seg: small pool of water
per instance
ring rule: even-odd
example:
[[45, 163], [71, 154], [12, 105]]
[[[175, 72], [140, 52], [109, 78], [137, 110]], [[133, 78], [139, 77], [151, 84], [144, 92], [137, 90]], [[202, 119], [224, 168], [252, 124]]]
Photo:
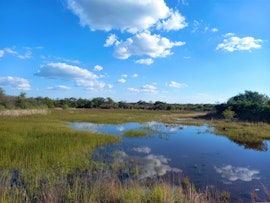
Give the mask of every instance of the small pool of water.
[[[215, 188], [220, 191], [225, 190], [230, 192], [233, 199], [250, 199], [252, 191], [257, 195], [256, 201], [267, 200], [266, 186], [270, 192], [270, 153], [267, 149], [270, 143], [269, 141], [264, 141], [264, 152], [259, 149], [248, 149], [243, 146], [233, 142], [224, 136], [218, 136], [213, 133], [213, 129], [206, 126], [186, 126], [175, 124], [169, 124], [154, 122], [149, 122], [144, 124], [134, 123], [127, 123], [118, 125], [114, 125], [86, 123], [71, 123], [70, 125], [73, 129], [84, 130], [89, 130], [98, 133], [105, 133], [122, 136], [122, 140], [120, 144], [110, 145], [95, 151], [98, 154], [107, 152], [109, 157], [121, 161], [131, 160], [136, 164], [141, 166], [144, 172], [140, 174], [139, 178], [144, 178], [160, 176], [170, 173], [181, 174], [182, 177], [189, 177], [190, 181], [195, 184], [197, 188], [204, 189], [207, 187]], [[142, 137], [125, 137], [123, 133], [129, 130], [146, 130], [149, 135]]]

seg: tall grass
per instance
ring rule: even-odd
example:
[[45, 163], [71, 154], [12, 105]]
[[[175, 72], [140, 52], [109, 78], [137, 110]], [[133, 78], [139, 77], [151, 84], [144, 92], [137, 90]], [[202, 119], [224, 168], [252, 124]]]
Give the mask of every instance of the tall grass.
[[60, 112], [51, 112], [53, 113], [40, 115], [32, 114], [16, 116], [2, 116], [0, 123], [0, 196], [2, 199], [0, 202], [22, 202], [22, 200], [33, 201], [40, 192], [46, 193], [53, 188], [58, 187], [66, 182], [65, 178], [79, 169], [84, 169], [89, 167], [90, 156], [94, 148], [119, 141], [120, 137], [102, 134], [97, 135], [93, 133], [85, 131], [77, 131], [73, 130], [68, 126], [68, 122], [63, 119]]
[[[18, 116], [0, 116], [0, 202], [209, 202], [209, 198], [214, 202], [226, 202], [227, 200], [214, 197], [205, 192], [199, 193], [194, 190], [194, 186], [188, 185], [183, 189], [181, 185], [176, 185], [166, 181], [157, 179], [149, 184], [136, 179], [129, 179], [123, 182], [114, 171], [105, 170], [96, 166], [90, 158], [93, 151], [96, 147], [112, 143], [118, 142], [120, 138], [116, 136], [101, 134], [96, 134], [85, 131], [76, 131], [69, 128], [69, 122], [77, 122], [112, 123], [114, 124], [126, 122], [143, 122], [155, 120], [160, 121], [166, 119], [170, 120], [170, 113], [146, 111], [108, 110], [51, 110], [46, 114], [25, 114]], [[105, 166], [106, 169], [111, 168], [111, 166]]]

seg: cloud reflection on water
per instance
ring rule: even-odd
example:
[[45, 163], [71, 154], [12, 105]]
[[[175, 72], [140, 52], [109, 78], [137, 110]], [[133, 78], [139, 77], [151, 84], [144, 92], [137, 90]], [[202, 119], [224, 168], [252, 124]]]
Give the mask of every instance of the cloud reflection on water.
[[[221, 174], [221, 177], [228, 181], [231, 181], [228, 183], [239, 180], [247, 182], [260, 179], [259, 174], [260, 173], [259, 170], [254, 170], [242, 167], [235, 167], [231, 165], [225, 165], [227, 166], [219, 167], [214, 167], [215, 171], [220, 174]], [[226, 183], [225, 181], [224, 183]]]
[[[171, 160], [162, 155], [158, 155], [150, 154], [146, 156], [142, 157], [136, 156], [130, 156], [126, 154], [126, 153], [122, 151], [118, 151], [116, 156], [115, 161], [122, 162], [127, 162], [133, 167], [136, 165], [140, 166], [141, 168], [139, 177], [142, 179], [146, 178], [150, 178], [152, 177], [165, 175], [168, 172], [173, 172], [178, 173], [183, 171], [177, 168], [170, 167], [168, 163]], [[147, 151], [148, 150], [149, 151], [150, 147], [149, 150], [146, 146], [146, 148], [140, 148], [141, 150], [143, 149]]]
[[101, 124], [97, 124], [85, 122], [74, 122], [69, 125], [74, 129], [81, 130], [87, 130], [97, 133], [99, 132], [99, 128], [100, 128], [105, 125]]
[[151, 151], [152, 150], [148, 147], [136, 147], [138, 148], [133, 148], [134, 151], [141, 153], [149, 154]]

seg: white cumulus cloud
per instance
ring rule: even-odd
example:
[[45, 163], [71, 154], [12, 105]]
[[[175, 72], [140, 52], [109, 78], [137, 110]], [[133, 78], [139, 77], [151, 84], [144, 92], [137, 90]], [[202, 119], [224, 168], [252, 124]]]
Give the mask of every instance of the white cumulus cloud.
[[157, 24], [157, 29], [159, 30], [161, 29], [167, 31], [175, 30], [179, 30], [184, 28], [188, 25], [185, 21], [185, 17], [181, 15], [178, 11], [173, 12], [171, 10], [169, 18], [161, 21]]
[[89, 90], [99, 90], [105, 87], [104, 83], [98, 80], [99, 77], [86, 69], [81, 68], [77, 66], [70, 65], [65, 63], [47, 63], [49, 64], [42, 65], [40, 70], [34, 75], [38, 76], [53, 79], [61, 79], [73, 81], [78, 86], [83, 87]]
[[221, 174], [222, 178], [226, 179], [226, 180], [230, 181], [230, 182], [239, 180], [249, 182], [247, 181], [251, 181], [254, 179], [260, 179], [258, 176], [259, 172], [260, 173], [258, 170], [254, 170], [242, 167], [235, 167], [231, 165], [227, 165], [223, 167], [215, 167], [215, 169], [217, 173]]
[[152, 58], [147, 58], [143, 59], [140, 59], [135, 61], [136, 64], [141, 64], [150, 65], [154, 63], [152, 62], [154, 62]]
[[94, 66], [94, 70], [96, 71], [100, 71], [103, 70], [103, 67], [99, 65], [95, 65], [97, 66]]
[[126, 41], [122, 41], [116, 44], [115, 45], [115, 50], [114, 54], [117, 58], [122, 59], [126, 59], [134, 55], [140, 56], [145, 55], [149, 56], [153, 58], [161, 57], [165, 57], [172, 54], [171, 49], [176, 46], [181, 46], [185, 44], [185, 42], [178, 41], [176, 42], [172, 42], [167, 38], [159, 36], [161, 35], [154, 34], [152, 35], [149, 31], [145, 31], [140, 33], [139, 33], [130, 38], [129, 37]]
[[260, 39], [256, 39], [253, 37], [246, 37], [240, 38], [234, 35], [236, 34], [232, 33], [229, 33], [224, 36], [226, 38], [222, 41], [224, 42], [219, 44], [218, 45], [216, 48], [217, 50], [222, 49], [226, 50], [230, 52], [248, 50], [261, 48], [261, 43], [264, 41]]
[[149, 0], [145, 1], [139, 0], [140, 1], [124, 0], [115, 0], [113, 1], [109, 0], [67, 0], [69, 9], [76, 15], [80, 18], [80, 24], [83, 26], [88, 26], [92, 30], [102, 30], [109, 31], [113, 29], [118, 29], [122, 31], [126, 31], [132, 33], [134, 33], [150, 28], [162, 19], [166, 19], [170, 14], [170, 10], [167, 6], [164, 0]]
[[122, 78], [117, 81], [120, 83], [125, 83], [127, 81], [123, 78]]
[[172, 81], [167, 85], [174, 88], [183, 88], [187, 87], [187, 85], [183, 83], [179, 83], [174, 81]]
[[141, 88], [137, 89], [139, 88], [128, 88], [129, 91], [139, 93], [157, 93], [157, 88], [153, 85], [145, 84], [147, 85], [143, 85]]
[[114, 34], [110, 34], [106, 40], [106, 41], [104, 45], [104, 47], [108, 47], [111, 46], [116, 43], [117, 45], [119, 43], [117, 39], [117, 36]]
[[2, 87], [6, 87], [11, 88], [17, 90], [30, 90], [31, 88], [30, 84], [28, 80], [23, 78], [17, 77], [7, 76], [9, 77], [0, 77], [0, 86]]

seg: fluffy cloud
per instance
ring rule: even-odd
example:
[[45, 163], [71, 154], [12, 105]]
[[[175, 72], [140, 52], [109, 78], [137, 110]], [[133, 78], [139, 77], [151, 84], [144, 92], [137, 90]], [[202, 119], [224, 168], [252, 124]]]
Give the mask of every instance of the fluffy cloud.
[[259, 173], [261, 173], [257, 170], [251, 170], [247, 168], [241, 167], [235, 167], [231, 165], [227, 165], [223, 167], [215, 167], [216, 172], [220, 174], [221, 174], [222, 178], [223, 178], [231, 182], [234, 181], [240, 180], [243, 181], [251, 181], [254, 179], [260, 179], [258, 176]]
[[[183, 42], [171, 42], [170, 40], [159, 35], [151, 35], [149, 31], [151, 29], [152, 31], [159, 30], [169, 31], [182, 29], [188, 25], [185, 21], [185, 17], [181, 15], [179, 11], [171, 9], [167, 6], [164, 0], [149, 0], [145, 1], [117, 0], [113, 1], [109, 0], [67, 0], [68, 7], [73, 13], [79, 17], [81, 26], [88, 26], [92, 31], [99, 30], [107, 31], [116, 30], [120, 30], [122, 33], [127, 32], [135, 35], [125, 40], [119, 40], [115, 34], [110, 34], [104, 43], [104, 47], [109, 47], [114, 45], [115, 47], [114, 56], [120, 59], [126, 59], [134, 55], [140, 56], [145, 55], [149, 56], [153, 58], [160, 57], [165, 57], [172, 54], [171, 49], [175, 46], [180, 46], [186, 44]], [[140, 61], [139, 59], [138, 63], [149, 64], [154, 63], [150, 60], [146, 61]]]
[[86, 89], [91, 90], [97, 90], [101, 89], [105, 87], [104, 83], [99, 81], [98, 79], [99, 77], [86, 69], [81, 68], [77, 66], [70, 65], [65, 63], [49, 63], [45, 65], [42, 65], [40, 70], [34, 75], [38, 76], [53, 79], [62, 79], [67, 80], [74, 81], [77, 86], [85, 87]]
[[104, 47], [108, 47], [111, 46], [116, 43], [116, 44], [119, 43], [117, 39], [117, 36], [114, 34], [110, 34], [106, 40], [106, 41], [104, 45]]
[[0, 77], [0, 86], [3, 87], [7, 87], [18, 90], [30, 90], [31, 88], [29, 81], [23, 78], [17, 77], [7, 76], [9, 77]]
[[120, 83], [125, 83], [127, 81], [123, 78], [122, 78], [117, 81]]
[[174, 88], [182, 88], [187, 87], [187, 85], [182, 83], [178, 83], [174, 81], [172, 81], [167, 85]]
[[94, 70], [96, 71], [100, 71], [103, 70], [103, 67], [99, 65], [95, 65], [97, 66], [94, 66]]
[[170, 15], [169, 19], [163, 20], [157, 24], [157, 29], [161, 29], [167, 31], [174, 30], [178, 30], [182, 29], [187, 26], [187, 23], [185, 21], [185, 17], [183, 17], [178, 11], [172, 12], [171, 10]]
[[136, 77], [140, 76], [136, 73], [134, 73], [133, 76], [134, 78], [138, 78]]
[[126, 59], [134, 55], [140, 56], [145, 55], [149, 56], [153, 58], [161, 57], [165, 57], [172, 54], [171, 49], [172, 48], [176, 46], [181, 46], [185, 44], [185, 42], [178, 41], [176, 42], [172, 42], [167, 38], [159, 36], [161, 35], [154, 34], [152, 35], [149, 31], [145, 31], [140, 33], [139, 33], [130, 38], [129, 38], [125, 41], [119, 41], [115, 42], [115, 50], [114, 54], [116, 58], [122, 59]]
[[264, 41], [260, 39], [255, 39], [252, 37], [246, 37], [240, 38], [234, 35], [236, 34], [232, 33], [229, 33], [224, 36], [225, 38], [223, 41], [223, 43], [218, 44], [217, 49], [216, 47], [217, 50], [222, 49], [226, 50], [230, 52], [246, 50], [250, 50], [256, 48], [256, 49], [261, 48], [261, 43]]
[[49, 87], [48, 86], [47, 90], [68, 90], [72, 88], [62, 85], [57, 85], [59, 86]]
[[152, 62], [154, 62], [152, 58], [147, 58], [143, 59], [140, 59], [135, 61], [136, 64], [141, 64], [150, 65], [154, 63]]
[[148, 84], [143, 86], [139, 89], [135, 88], [128, 88], [129, 91], [139, 93], [156, 93], [157, 91], [155, 86], [153, 85], [148, 85]]
[[118, 29], [122, 31], [126, 31], [132, 33], [134, 33], [150, 28], [162, 19], [169, 17], [171, 12], [164, 1], [165, 0], [130, 1], [132, 0], [113, 0], [115, 1], [107, 0], [67, 0], [69, 9], [76, 15], [80, 18], [80, 24], [83, 26], [89, 26], [91, 30], [102, 30], [109, 31], [113, 29]]

